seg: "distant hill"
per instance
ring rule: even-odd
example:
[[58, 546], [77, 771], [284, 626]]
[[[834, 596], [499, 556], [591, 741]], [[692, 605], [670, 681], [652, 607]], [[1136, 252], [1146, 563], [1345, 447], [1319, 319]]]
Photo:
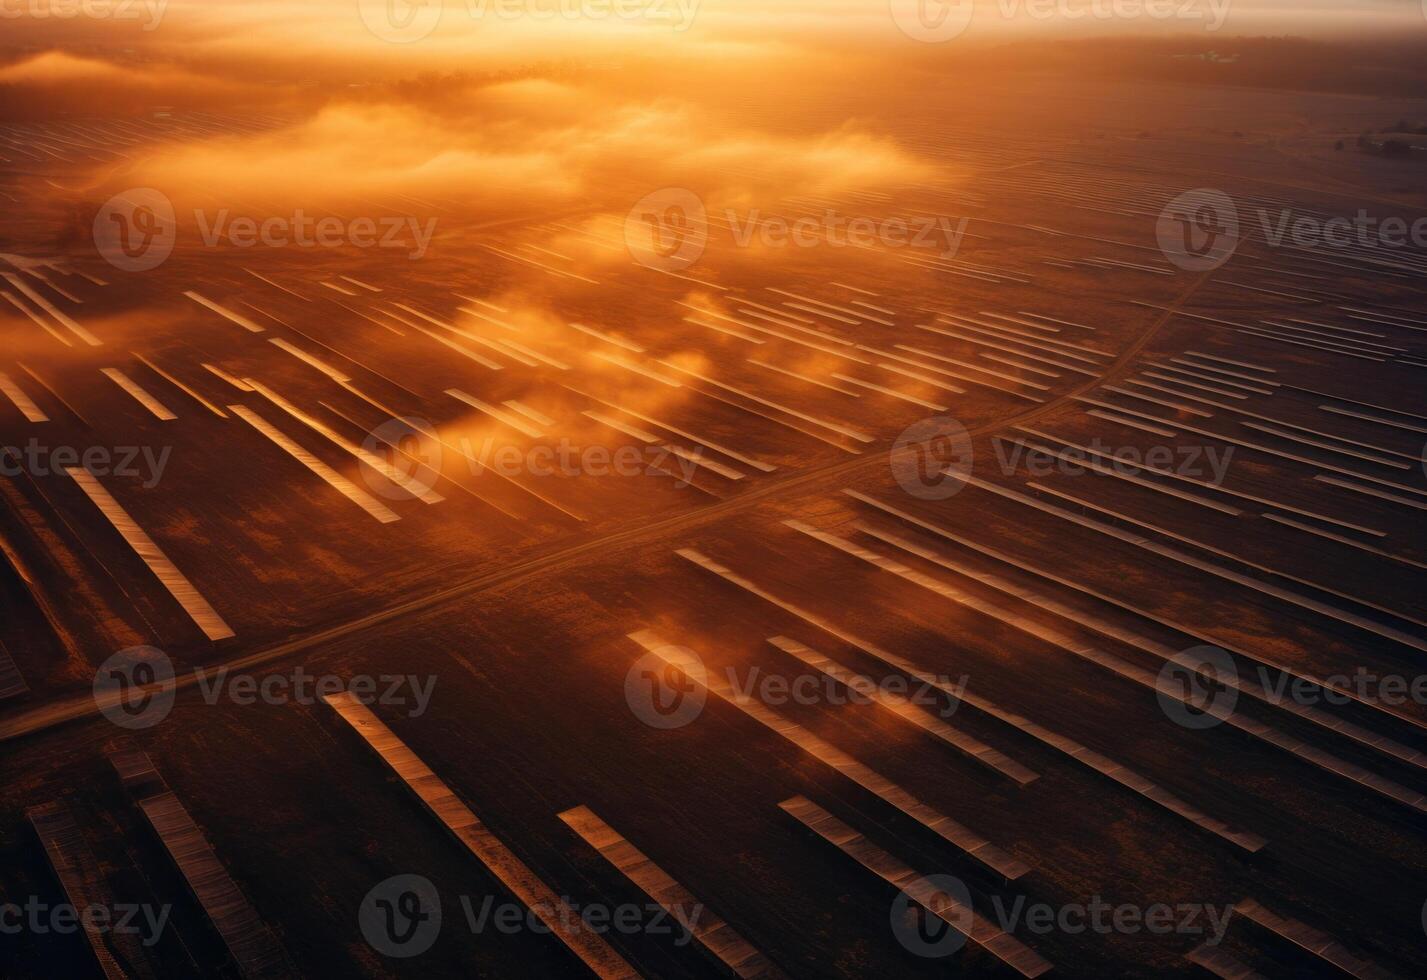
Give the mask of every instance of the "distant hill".
[[[1118, 78], [1392, 97], [1427, 98], [1427, 37], [1401, 41], [1323, 41], [1292, 37], [1232, 37], [1199, 35], [1176, 38], [1110, 38], [1050, 41], [1025, 41], [956, 52], [956, 69], [1028, 71], [1081, 78]], [[932, 52], [922, 58], [924, 66], [930, 68], [936, 55]]]

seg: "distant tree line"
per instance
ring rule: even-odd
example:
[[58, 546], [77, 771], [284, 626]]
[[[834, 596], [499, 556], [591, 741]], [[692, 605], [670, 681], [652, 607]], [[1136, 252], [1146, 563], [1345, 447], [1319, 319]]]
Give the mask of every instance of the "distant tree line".
[[[1397, 139], [1376, 140], [1372, 138], [1372, 132], [1369, 130], [1360, 135], [1357, 141], [1357, 148], [1362, 152], [1384, 157], [1398, 158], [1411, 156], [1416, 148], [1409, 141]], [[1401, 130], [1384, 130], [1384, 132], [1401, 132]]]

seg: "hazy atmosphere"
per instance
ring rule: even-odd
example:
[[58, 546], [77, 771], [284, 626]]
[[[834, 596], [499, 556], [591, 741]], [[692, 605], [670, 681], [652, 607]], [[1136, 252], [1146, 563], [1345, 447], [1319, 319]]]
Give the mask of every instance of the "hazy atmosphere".
[[0, 976], [133, 978], [756, 977], [1386, 978], [1427, 975], [1427, 4], [1403, 0], [0, 0]]

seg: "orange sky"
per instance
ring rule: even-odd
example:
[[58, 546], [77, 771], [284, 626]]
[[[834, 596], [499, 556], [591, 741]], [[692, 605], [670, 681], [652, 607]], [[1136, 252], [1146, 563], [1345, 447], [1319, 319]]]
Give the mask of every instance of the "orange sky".
[[[1367, 32], [1427, 31], [1427, 16], [1418, 0], [938, 0], [413, 0], [337, 0], [131, 0], [125, 16], [94, 16], [60, 20], [49, 11], [54, 0], [3, 0], [4, 36], [10, 44], [95, 43], [186, 57], [241, 57], [263, 61], [360, 60], [372, 62], [374, 72], [394, 66], [453, 67], [484, 61], [636, 51], [679, 57], [769, 57], [826, 43], [915, 44], [897, 25], [893, 10], [927, 4], [971, 2], [969, 22], [953, 43], [1000, 42], [1009, 37], [1090, 35], [1118, 33], [1233, 35], [1287, 34], [1330, 37]], [[101, 12], [119, 0], [85, 0]], [[393, 19], [411, 24], [390, 28]], [[393, 43], [415, 35], [420, 41]]]

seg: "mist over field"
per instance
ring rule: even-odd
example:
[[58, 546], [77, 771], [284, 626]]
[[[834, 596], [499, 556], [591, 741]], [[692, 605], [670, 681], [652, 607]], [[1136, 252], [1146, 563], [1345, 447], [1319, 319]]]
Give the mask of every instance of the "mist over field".
[[1404, 977], [1426, 975], [1427, 615], [1427, 7], [1401, 0], [0, 0], [0, 976], [22, 978], [869, 977]]

